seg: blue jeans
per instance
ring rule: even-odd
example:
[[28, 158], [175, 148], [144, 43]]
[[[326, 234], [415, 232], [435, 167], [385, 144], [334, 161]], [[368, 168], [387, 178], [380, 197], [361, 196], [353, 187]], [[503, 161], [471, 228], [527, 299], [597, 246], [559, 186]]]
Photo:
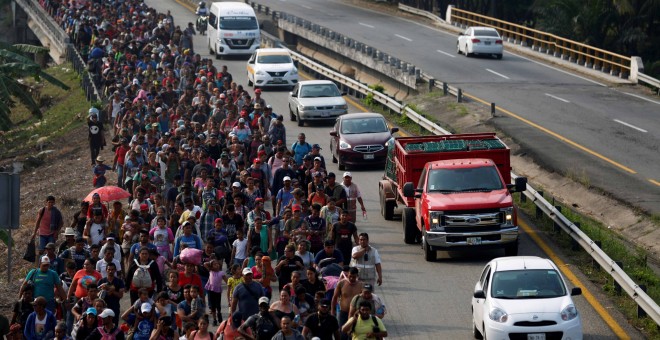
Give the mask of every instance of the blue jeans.
[[39, 245], [38, 249], [41, 254], [44, 251], [45, 247], [48, 243], [55, 243], [55, 239], [53, 235], [49, 235], [45, 236], [43, 235], [39, 235]]
[[124, 167], [123, 165], [117, 164], [116, 168], [117, 172], [118, 182], [117, 186], [121, 188], [124, 188], [124, 185], [122, 179]]

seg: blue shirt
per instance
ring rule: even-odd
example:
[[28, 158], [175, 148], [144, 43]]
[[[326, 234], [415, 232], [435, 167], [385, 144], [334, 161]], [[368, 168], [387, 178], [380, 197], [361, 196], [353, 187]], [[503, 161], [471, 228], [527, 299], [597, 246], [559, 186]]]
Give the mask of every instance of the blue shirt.
[[192, 234], [189, 236], [183, 235], [177, 238], [175, 242], [174, 251], [173, 257], [174, 255], [175, 257], [179, 255], [181, 250], [181, 244], [186, 244], [189, 248], [202, 249], [202, 243], [200, 237], [194, 234]]
[[33, 296], [37, 297], [42, 296], [48, 301], [54, 300], [55, 297], [54, 292], [54, 287], [61, 285], [61, 281], [57, 273], [53, 270], [49, 269], [45, 272], [41, 271], [41, 269], [32, 269], [27, 275], [25, 281], [32, 280], [34, 288]]

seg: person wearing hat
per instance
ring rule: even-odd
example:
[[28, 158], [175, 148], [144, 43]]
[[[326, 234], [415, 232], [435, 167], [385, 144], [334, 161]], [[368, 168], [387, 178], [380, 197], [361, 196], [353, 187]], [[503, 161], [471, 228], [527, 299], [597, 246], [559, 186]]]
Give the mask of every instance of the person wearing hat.
[[380, 297], [373, 292], [374, 288], [372, 284], [368, 283], [364, 283], [361, 293], [353, 297], [350, 303], [350, 308], [349, 315], [354, 315], [357, 311], [359, 306], [365, 301], [369, 303], [373, 315], [375, 315], [382, 320], [385, 314], [385, 306]]
[[[262, 311], [261, 305], [264, 297], [264, 293], [261, 284], [253, 280], [253, 273], [250, 268], [245, 267], [242, 271], [243, 277], [243, 283], [238, 284], [234, 289], [231, 302], [230, 311], [230, 315], [239, 310], [245, 320], [250, 316]], [[268, 313], [268, 301], [267, 297], [265, 303], [266, 305], [265, 312]]]
[[[66, 227], [63, 234], [65, 241], [58, 247], [57, 251], [58, 257], [66, 250], [71, 248], [75, 246], [75, 239], [77, 235], [73, 227]], [[83, 231], [84, 229], [84, 225], [86, 222], [86, 214], [88, 207], [88, 202], [83, 202], [87, 204], [84, 208], [84, 212], [78, 212], [75, 214], [81, 214], [81, 218], [84, 218], [83, 222]], [[74, 216], [75, 221], [73, 222], [76, 223], [79, 219]]]
[[86, 339], [89, 340], [97, 340], [108, 339], [121, 340], [125, 339], [125, 335], [121, 330], [115, 323], [115, 313], [112, 309], [106, 308], [98, 316], [101, 320], [102, 326], [94, 329]]
[[348, 211], [352, 222], [356, 222], [357, 203], [360, 204], [363, 215], [366, 216], [366, 211], [359, 187], [352, 180], [352, 174], [349, 172], [345, 172], [343, 175], [343, 186], [346, 193], [346, 211]]
[[71, 335], [73, 339], [86, 339], [90, 335], [92, 331], [98, 327], [98, 313], [95, 307], [88, 307], [87, 309], [81, 312], [80, 317], [76, 322], [72, 330]]
[[64, 270], [64, 261], [58, 257], [57, 258], [56, 249], [56, 244], [51, 242], [46, 245], [45, 250], [44, 256], [48, 257], [50, 261], [50, 268], [58, 273], [58, 275], [62, 273]]
[[96, 163], [93, 168], [93, 179], [92, 183], [95, 188], [99, 188], [105, 186], [106, 180], [105, 174], [107, 170], [112, 170], [112, 168], [104, 163], [104, 158], [99, 154], [96, 158]]
[[48, 243], [52, 243], [56, 242], [63, 224], [63, 219], [62, 214], [59, 209], [55, 207], [55, 197], [51, 195], [47, 195], [45, 202], [45, 206], [41, 208], [37, 214], [37, 218], [34, 230], [31, 237], [31, 241], [35, 241], [36, 236], [39, 235], [38, 248], [40, 254], [44, 252], [45, 247]]
[[31, 285], [33, 290], [33, 296], [38, 297], [44, 297], [47, 304], [46, 307], [49, 311], [54, 312], [56, 307], [55, 298], [55, 291], [57, 291], [57, 297], [64, 300], [66, 296], [62, 283], [56, 271], [51, 268], [51, 263], [50, 259], [46, 254], [40, 258], [39, 267], [29, 271], [24, 280], [19, 290], [19, 296], [21, 296], [28, 285]]
[[247, 143], [249, 140], [249, 138], [252, 134], [251, 130], [249, 126], [246, 121], [246, 120], [247, 119], [242, 117], [238, 119], [238, 124], [232, 128], [230, 135], [236, 136], [241, 143]]
[[55, 327], [57, 322], [55, 316], [51, 311], [47, 309], [47, 299], [42, 296], [37, 296], [33, 301], [34, 311], [28, 317], [23, 332], [25, 339], [30, 340], [46, 340], [54, 338]]
[[321, 168], [326, 169], [326, 165], [324, 157], [320, 152], [320, 150], [322, 150], [321, 146], [318, 144], [313, 144], [312, 147], [312, 149], [309, 154], [310, 155], [316, 160], [316, 157], [320, 158], [320, 159], [321, 165], [320, 163]]
[[319, 270], [328, 265], [332, 263], [338, 264], [340, 266], [344, 265], [345, 261], [341, 252], [337, 249], [335, 249], [335, 243], [333, 239], [328, 239], [324, 241], [324, 248], [316, 254], [315, 259], [315, 266], [317, 270]]
[[304, 324], [302, 334], [307, 340], [313, 337], [317, 337], [321, 340], [339, 340], [341, 336], [337, 319], [330, 314], [331, 301], [328, 299], [321, 299], [317, 305], [317, 311], [308, 317]]
[[371, 338], [380, 339], [388, 336], [388, 333], [382, 320], [379, 318], [373, 315], [373, 311], [369, 302], [364, 301], [359, 304], [357, 309], [342, 327], [342, 332], [348, 334], [352, 334], [353, 339], [367, 339], [368, 334]]
[[90, 148], [91, 161], [91, 165], [94, 166], [95, 164], [96, 158], [99, 154], [102, 147], [106, 145], [106, 140], [105, 140], [103, 123], [99, 119], [99, 110], [93, 107], [89, 109], [89, 118], [87, 122], [88, 128], [88, 140]]
[[[266, 297], [262, 297], [258, 299], [258, 311], [252, 314], [247, 319], [239, 328], [238, 331], [241, 335], [249, 339], [272, 339], [279, 330], [278, 324], [273, 316], [269, 311], [269, 304], [270, 300]], [[254, 336], [250, 336], [246, 329], [250, 329]], [[246, 314], [242, 312], [244, 316]]]

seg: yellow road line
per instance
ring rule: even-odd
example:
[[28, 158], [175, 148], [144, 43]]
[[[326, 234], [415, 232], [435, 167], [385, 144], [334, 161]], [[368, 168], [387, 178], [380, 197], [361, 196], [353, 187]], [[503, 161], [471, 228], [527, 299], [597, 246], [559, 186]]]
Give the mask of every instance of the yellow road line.
[[649, 179], [648, 181], [656, 185], [656, 186], [660, 186], [660, 182], [652, 179]]
[[[521, 121], [546, 133], [572, 146], [590, 154], [607, 162], [619, 168], [632, 174], [638, 173], [632, 169], [604, 156], [565, 137], [538, 124], [531, 121], [503, 108], [497, 107], [497, 111], [498, 110], [507, 114]], [[488, 106], [491, 104], [475, 96], [463, 93], [463, 95], [469, 98], [482, 103]]]
[[630, 339], [630, 337], [613, 318], [609, 313], [577, 277], [568, 267], [567, 265], [559, 265], [563, 262], [530, 226], [523, 221], [519, 221], [519, 225], [525, 232], [548, 256], [558, 267], [562, 272], [566, 278], [576, 286], [581, 287], [583, 296], [611, 329], [619, 339]]

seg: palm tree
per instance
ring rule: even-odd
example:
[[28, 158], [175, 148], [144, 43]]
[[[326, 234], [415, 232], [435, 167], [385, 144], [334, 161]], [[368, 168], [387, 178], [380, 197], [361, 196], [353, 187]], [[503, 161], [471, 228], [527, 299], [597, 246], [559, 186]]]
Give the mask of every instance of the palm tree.
[[27, 107], [34, 116], [42, 118], [42, 113], [38, 105], [29, 91], [28, 85], [23, 84], [17, 80], [24, 78], [31, 77], [38, 81], [42, 79], [65, 90], [70, 89], [67, 85], [55, 78], [44, 72], [40, 66], [27, 56], [28, 54], [47, 53], [47, 48], [32, 45], [20, 44], [11, 45], [0, 42], [0, 130], [7, 130], [13, 126], [9, 116], [11, 109], [19, 102]]

